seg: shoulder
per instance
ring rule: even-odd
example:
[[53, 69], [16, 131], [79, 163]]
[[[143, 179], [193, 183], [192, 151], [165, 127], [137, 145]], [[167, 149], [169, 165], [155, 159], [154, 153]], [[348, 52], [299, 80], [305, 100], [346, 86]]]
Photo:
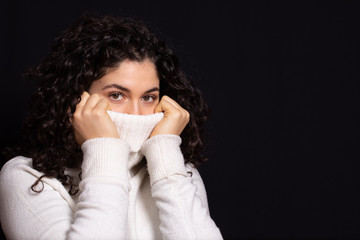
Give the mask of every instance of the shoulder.
[[0, 174], [0, 196], [1, 210], [3, 211], [2, 207], [5, 205], [8, 205], [17, 201], [21, 201], [27, 194], [31, 186], [37, 179], [35, 175], [30, 173], [35, 170], [31, 168], [32, 160], [24, 157], [18, 156], [8, 161], [2, 168]]
[[[35, 183], [37, 179], [45, 174], [36, 170], [32, 166], [32, 159], [20, 156], [18, 156], [8, 161], [3, 167], [0, 172], [0, 203], [6, 200], [7, 201], [21, 197], [22, 198], [28, 198], [36, 196], [31, 190], [31, 186]], [[49, 193], [52, 192], [56, 192], [57, 196], [59, 194], [69, 203], [72, 208], [74, 204], [73, 200], [69, 194], [66, 189], [58, 179], [45, 177], [42, 180], [45, 192]]]
[[19, 173], [20, 172], [26, 171], [26, 169], [32, 169], [32, 159], [21, 156], [18, 156], [14, 158], [5, 163], [0, 172], [0, 177], [1, 179], [5, 177], [13, 176]]
[[13, 179], [13, 178], [17, 178], [23, 175], [32, 175], [37, 178], [41, 176], [43, 174], [42, 173], [32, 168], [32, 159], [21, 156], [18, 156], [14, 158], [5, 163], [0, 172], [0, 182], [2, 182], [10, 178]]
[[[21, 191], [25, 189], [28, 190], [35, 182], [35, 181], [45, 174], [33, 168], [32, 163], [32, 159], [21, 156], [18, 156], [8, 161], [2, 168], [0, 172], [0, 194], [4, 194], [4, 192], [10, 191], [12, 192]], [[52, 188], [58, 191], [63, 188], [61, 182], [55, 178], [43, 178], [42, 181]]]
[[[75, 208], [74, 202], [58, 180], [54, 178], [43, 178], [43, 190], [40, 194], [31, 190], [31, 187], [43, 173], [36, 170], [32, 167], [32, 159], [19, 156], [8, 161], [2, 168], [0, 174], [0, 220], [5, 233], [10, 239], [24, 239], [29, 238], [40, 239], [34, 235], [41, 236], [38, 234], [46, 234], [53, 231], [58, 228], [49, 219], [59, 220], [55, 223], [62, 227], [65, 221], [71, 221], [73, 209]], [[44, 228], [39, 230], [38, 226], [43, 226]], [[59, 217], [62, 218], [60, 222]]]
[[0, 172], [0, 195], [9, 194], [10, 192], [14, 193], [24, 188], [29, 189], [34, 182], [43, 174], [32, 167], [32, 159], [20, 156], [19, 156], [12, 159], [5, 163]]

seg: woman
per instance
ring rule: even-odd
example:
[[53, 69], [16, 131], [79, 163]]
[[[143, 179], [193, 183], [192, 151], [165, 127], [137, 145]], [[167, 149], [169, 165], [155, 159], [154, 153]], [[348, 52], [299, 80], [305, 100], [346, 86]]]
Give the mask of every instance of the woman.
[[207, 108], [198, 90], [185, 77], [179, 69], [177, 57], [142, 23], [134, 19], [85, 15], [55, 39], [50, 53], [40, 64], [27, 72], [26, 77], [39, 81], [25, 124], [26, 147], [2, 167], [0, 178], [0, 197], [1, 225], [8, 239], [204, 239], [222, 239], [221, 233], [209, 215], [205, 189], [196, 167], [205, 160], [200, 154], [203, 147], [203, 128], [207, 113]]

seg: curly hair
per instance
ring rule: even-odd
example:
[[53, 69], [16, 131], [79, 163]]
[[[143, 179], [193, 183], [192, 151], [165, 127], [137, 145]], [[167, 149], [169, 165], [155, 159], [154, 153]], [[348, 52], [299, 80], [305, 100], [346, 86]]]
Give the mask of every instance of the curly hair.
[[[25, 73], [25, 78], [37, 81], [37, 86], [31, 101], [28, 114], [24, 122], [23, 128], [27, 146], [23, 149], [22, 154], [32, 158], [34, 168], [48, 177], [55, 177], [65, 186], [70, 186], [70, 194], [74, 187], [72, 178], [65, 174], [65, 168], [79, 167], [82, 160], [82, 152], [75, 140], [73, 128], [69, 120], [77, 105], [83, 92], [89, 89], [93, 81], [97, 80], [104, 76], [108, 70], [115, 67], [124, 60], [138, 61], [151, 60], [156, 67], [160, 82], [160, 96], [167, 95], [177, 102], [190, 113], [190, 121], [181, 135], [182, 141], [181, 148], [185, 161], [192, 163], [196, 166], [207, 160], [202, 154], [204, 146], [204, 126], [208, 113], [208, 109], [199, 90], [187, 78], [180, 69], [178, 59], [174, 54], [142, 21], [127, 17], [118, 18], [110, 16], [102, 16], [91, 14], [84, 14], [70, 28], [62, 32], [54, 41], [50, 52], [38, 65], [31, 68]], [[42, 179], [38, 179], [37, 183]]]

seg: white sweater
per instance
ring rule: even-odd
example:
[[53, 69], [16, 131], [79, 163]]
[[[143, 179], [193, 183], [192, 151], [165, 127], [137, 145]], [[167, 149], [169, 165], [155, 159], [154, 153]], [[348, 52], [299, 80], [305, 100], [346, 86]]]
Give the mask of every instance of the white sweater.
[[[82, 146], [84, 156], [81, 168], [81, 174], [82, 178], [79, 182], [79, 195], [71, 196], [68, 191], [56, 178], [43, 178], [44, 188], [41, 193], [35, 193], [29, 187], [43, 174], [32, 168], [32, 160], [21, 156], [15, 158], [6, 163], [0, 173], [0, 214], [1, 224], [7, 239], [94, 239], [98, 240], [125, 239], [222, 239], [221, 233], [210, 216], [207, 201], [205, 188], [198, 171], [189, 164], [185, 164], [180, 148], [181, 138], [175, 135], [159, 135], [147, 139], [153, 128], [162, 118], [162, 114], [156, 114], [141, 116], [123, 114], [108, 112], [118, 128], [120, 139], [110, 138], [97, 138], [86, 141]], [[75, 169], [68, 169], [67, 174], [76, 177], [80, 171]]]

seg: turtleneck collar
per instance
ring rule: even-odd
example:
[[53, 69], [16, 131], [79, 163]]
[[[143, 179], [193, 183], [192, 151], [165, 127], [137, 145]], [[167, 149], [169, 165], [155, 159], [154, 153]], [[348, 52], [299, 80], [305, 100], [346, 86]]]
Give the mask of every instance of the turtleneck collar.
[[156, 125], [160, 122], [164, 115], [163, 113], [158, 113], [147, 115], [135, 115], [108, 111], [108, 113], [117, 128], [119, 135], [120, 139], [124, 140], [130, 146], [129, 165], [129, 169], [131, 169], [140, 162], [143, 156], [140, 152], [140, 150], [145, 141], [148, 139], [152, 131]]

